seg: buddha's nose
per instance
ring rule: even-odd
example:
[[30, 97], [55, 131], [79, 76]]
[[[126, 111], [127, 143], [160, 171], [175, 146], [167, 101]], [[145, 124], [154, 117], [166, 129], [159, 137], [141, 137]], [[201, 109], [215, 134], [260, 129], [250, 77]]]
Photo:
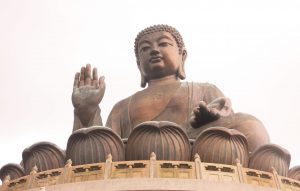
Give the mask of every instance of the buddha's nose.
[[155, 48], [152, 50], [151, 50], [150, 54], [151, 56], [159, 54], [159, 51]]

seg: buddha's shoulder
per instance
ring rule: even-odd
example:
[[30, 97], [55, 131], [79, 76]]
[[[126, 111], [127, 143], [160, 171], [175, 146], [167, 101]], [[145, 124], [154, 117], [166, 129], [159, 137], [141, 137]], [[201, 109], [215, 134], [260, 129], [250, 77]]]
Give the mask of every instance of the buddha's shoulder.
[[120, 111], [126, 108], [127, 108], [128, 105], [131, 99], [131, 96], [128, 97], [119, 101], [113, 106], [112, 111]]

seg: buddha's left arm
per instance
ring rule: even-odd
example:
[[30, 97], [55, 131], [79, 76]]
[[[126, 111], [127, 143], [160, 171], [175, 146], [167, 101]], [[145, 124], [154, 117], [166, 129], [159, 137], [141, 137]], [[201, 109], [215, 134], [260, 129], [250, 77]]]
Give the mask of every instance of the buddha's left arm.
[[213, 108], [218, 111], [220, 111], [220, 116], [227, 116], [233, 113], [233, 111], [230, 99], [224, 96], [224, 95], [215, 85], [209, 84], [207, 87], [207, 88], [204, 95], [203, 100], [207, 105], [208, 108]]

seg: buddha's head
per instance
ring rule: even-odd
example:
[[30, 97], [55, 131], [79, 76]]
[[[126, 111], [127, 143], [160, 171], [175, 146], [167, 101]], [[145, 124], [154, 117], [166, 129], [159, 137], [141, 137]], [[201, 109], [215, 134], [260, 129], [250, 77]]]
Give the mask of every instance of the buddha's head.
[[155, 25], [147, 28], [141, 31], [137, 36], [135, 40], [135, 53], [137, 61], [137, 64], [141, 74], [141, 86], [145, 87], [150, 80], [163, 78], [169, 76], [175, 76], [180, 79], [185, 79], [184, 63], [187, 55], [183, 40], [179, 32], [174, 28], [170, 26], [166, 25]]

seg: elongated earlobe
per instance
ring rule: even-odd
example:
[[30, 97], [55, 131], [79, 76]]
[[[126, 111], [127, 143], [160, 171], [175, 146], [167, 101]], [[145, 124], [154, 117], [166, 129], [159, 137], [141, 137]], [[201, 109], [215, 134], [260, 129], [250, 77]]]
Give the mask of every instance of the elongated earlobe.
[[138, 63], [138, 67], [140, 71], [141, 79], [141, 86], [143, 89], [146, 85], [148, 81], [146, 78], [143, 74], [140, 68], [140, 66]]
[[185, 69], [184, 71], [184, 66], [187, 55], [187, 52], [184, 48], [182, 51], [182, 62], [178, 69], [177, 74], [178, 78], [181, 78], [179, 79], [184, 80], [186, 78]]
[[145, 75], [144, 77], [142, 73], [141, 74], [141, 87], [144, 88], [146, 86], [147, 82], [146, 77], [145, 79]]
[[178, 78], [181, 78], [179, 79], [184, 80], [186, 78], [186, 74], [185, 73], [183, 64], [180, 65], [182, 66], [179, 66], [177, 73]]

